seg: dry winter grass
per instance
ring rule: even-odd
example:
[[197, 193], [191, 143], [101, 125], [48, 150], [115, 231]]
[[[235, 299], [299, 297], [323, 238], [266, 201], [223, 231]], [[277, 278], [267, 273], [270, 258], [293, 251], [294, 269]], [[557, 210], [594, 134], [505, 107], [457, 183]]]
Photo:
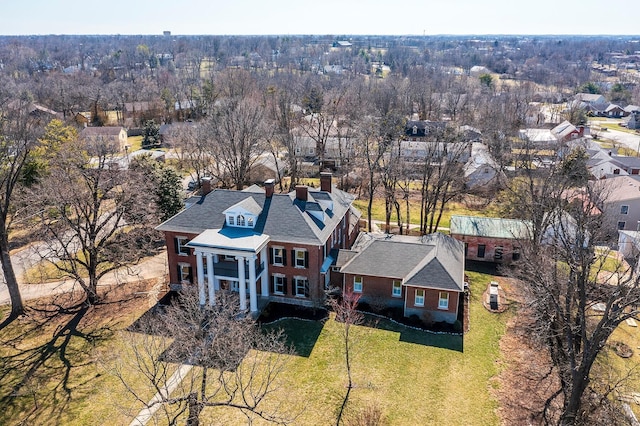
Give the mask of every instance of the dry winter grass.
[[[0, 424], [127, 425], [140, 407], [134, 403], [121, 384], [110, 372], [132, 338], [121, 333], [149, 307], [145, 288], [130, 286], [108, 296], [110, 303], [93, 308], [61, 311], [51, 303], [40, 307], [56, 311], [31, 310], [28, 318], [13, 322], [2, 331], [0, 350]], [[407, 328], [385, 321], [352, 329], [355, 340], [353, 372], [355, 383], [345, 415], [351, 420], [363, 410], [378, 409], [388, 425], [436, 424], [441, 425], [475, 425], [496, 424], [498, 403], [490, 393], [495, 384], [491, 379], [499, 373], [501, 356], [498, 343], [504, 332], [507, 314], [496, 315], [488, 312], [481, 306], [480, 294], [492, 276], [472, 273], [471, 331], [465, 337], [432, 334]], [[345, 392], [346, 377], [341, 349], [341, 324], [330, 319], [324, 323], [290, 320], [281, 323], [299, 352], [289, 362], [281, 391], [300, 415], [293, 424], [332, 424]], [[246, 417], [226, 410], [204, 410], [204, 424], [246, 424]], [[129, 379], [133, 387], [148, 393], [149, 400], [154, 393], [131, 371]]]

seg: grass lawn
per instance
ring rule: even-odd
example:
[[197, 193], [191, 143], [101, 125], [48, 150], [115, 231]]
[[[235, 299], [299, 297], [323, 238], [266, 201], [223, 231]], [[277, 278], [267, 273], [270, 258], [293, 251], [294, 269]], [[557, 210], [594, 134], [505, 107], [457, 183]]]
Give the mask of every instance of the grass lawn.
[[127, 138], [127, 143], [130, 147], [128, 152], [134, 152], [141, 149], [143, 137], [141, 136], [131, 136]]
[[[506, 328], [505, 324], [510, 314], [492, 315], [481, 306], [480, 296], [492, 276], [468, 272], [471, 282], [472, 294], [470, 331], [464, 337], [429, 333], [382, 320], [375, 327], [355, 326], [351, 331], [355, 345], [352, 353], [353, 365], [352, 370], [355, 387], [352, 391], [345, 412], [346, 419], [369, 407], [379, 408], [389, 425], [492, 425], [500, 423], [496, 413], [497, 403], [491, 396], [491, 378], [498, 374], [498, 361], [501, 356], [498, 343]], [[289, 385], [287, 392], [289, 404], [299, 408], [300, 416], [294, 424], [307, 425], [333, 425], [346, 390], [346, 373], [342, 348], [342, 324], [335, 321], [332, 317], [324, 323], [291, 319], [283, 320], [274, 324], [284, 329], [299, 355], [291, 359], [283, 378]], [[224, 418], [224, 424], [244, 424], [242, 418]], [[209, 413], [206, 421], [220, 421], [219, 414]]]
[[[43, 313], [33, 312], [31, 316], [12, 323], [2, 331], [0, 350], [0, 424], [127, 425], [139, 407], [112, 373], [117, 360], [127, 353], [127, 347], [136, 342], [136, 335], [121, 331], [148, 308], [145, 297], [137, 296], [81, 312], [62, 314], [48, 320]], [[471, 331], [463, 337], [435, 334], [413, 330], [382, 319], [375, 327], [354, 326], [353, 376], [356, 385], [344, 414], [348, 417], [367, 407], [377, 406], [389, 424], [480, 425], [499, 423], [496, 414], [497, 402], [490, 397], [491, 380], [498, 372], [499, 349], [498, 342], [504, 331], [508, 314], [497, 315], [489, 313], [481, 306], [480, 295], [491, 276], [469, 272], [472, 292], [471, 314]], [[286, 399], [301, 414], [294, 424], [332, 424], [345, 392], [346, 377], [341, 349], [341, 324], [330, 319], [324, 323], [298, 320], [286, 320], [277, 324], [286, 330], [298, 353], [292, 357], [282, 377], [286, 384], [278, 397]], [[226, 419], [216, 410], [204, 411], [204, 424], [247, 424], [243, 415]], [[135, 373], [128, 372], [131, 383], [151, 399], [153, 393]], [[23, 380], [27, 371], [31, 372], [28, 380]]]
[[[449, 228], [451, 215], [488, 216], [499, 216], [496, 203], [491, 203], [487, 208], [471, 208], [460, 202], [449, 202], [443, 213], [439, 228]], [[372, 208], [372, 219], [381, 221], [385, 221], [385, 205], [384, 200], [375, 199]], [[411, 224], [419, 225], [420, 221], [420, 203], [419, 202], [410, 202], [410, 216]], [[354, 201], [354, 206], [362, 212], [362, 218], [367, 220], [367, 214], [368, 200], [364, 199], [358, 199]], [[406, 211], [405, 204], [401, 202], [401, 208], [402, 222], [405, 223], [406, 217]], [[394, 209], [391, 218], [391, 224], [397, 224], [397, 216]]]

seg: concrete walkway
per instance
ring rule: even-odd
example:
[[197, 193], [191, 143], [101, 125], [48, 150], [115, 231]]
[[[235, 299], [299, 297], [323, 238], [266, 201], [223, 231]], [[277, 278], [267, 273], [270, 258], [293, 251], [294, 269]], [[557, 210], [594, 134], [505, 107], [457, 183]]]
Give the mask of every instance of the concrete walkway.
[[146, 408], [142, 409], [130, 424], [130, 426], [145, 426], [150, 421], [153, 416], [162, 406], [162, 401], [166, 399], [178, 386], [190, 371], [193, 366], [185, 364], [181, 364], [177, 370], [167, 381], [164, 387], [146, 404]]

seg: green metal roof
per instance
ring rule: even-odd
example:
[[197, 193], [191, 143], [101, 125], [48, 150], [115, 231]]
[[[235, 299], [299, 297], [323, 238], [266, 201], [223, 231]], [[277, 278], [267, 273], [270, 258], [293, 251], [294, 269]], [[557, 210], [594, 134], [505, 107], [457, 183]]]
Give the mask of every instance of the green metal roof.
[[496, 238], [519, 239], [528, 239], [530, 234], [530, 222], [522, 220], [472, 216], [451, 215], [450, 224], [450, 233], [454, 234], [470, 236], [478, 236]]

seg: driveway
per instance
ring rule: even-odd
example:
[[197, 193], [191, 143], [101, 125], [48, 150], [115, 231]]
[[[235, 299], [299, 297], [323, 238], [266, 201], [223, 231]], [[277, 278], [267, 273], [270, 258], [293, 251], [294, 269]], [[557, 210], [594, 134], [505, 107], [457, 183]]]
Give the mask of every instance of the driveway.
[[[164, 250], [156, 255], [145, 259], [137, 265], [132, 266], [115, 271], [103, 277], [98, 286], [110, 286], [154, 278], [166, 277], [168, 273], [167, 256]], [[47, 296], [69, 292], [79, 288], [79, 286], [74, 286], [74, 282], [70, 280], [56, 282], [37, 284], [20, 283], [19, 285], [21, 294], [23, 301], [35, 299]], [[34, 262], [33, 253], [27, 249], [25, 249], [12, 255], [12, 259], [19, 281], [22, 279], [26, 266]], [[8, 304], [10, 301], [8, 289], [3, 279], [0, 285], [0, 305]]]

